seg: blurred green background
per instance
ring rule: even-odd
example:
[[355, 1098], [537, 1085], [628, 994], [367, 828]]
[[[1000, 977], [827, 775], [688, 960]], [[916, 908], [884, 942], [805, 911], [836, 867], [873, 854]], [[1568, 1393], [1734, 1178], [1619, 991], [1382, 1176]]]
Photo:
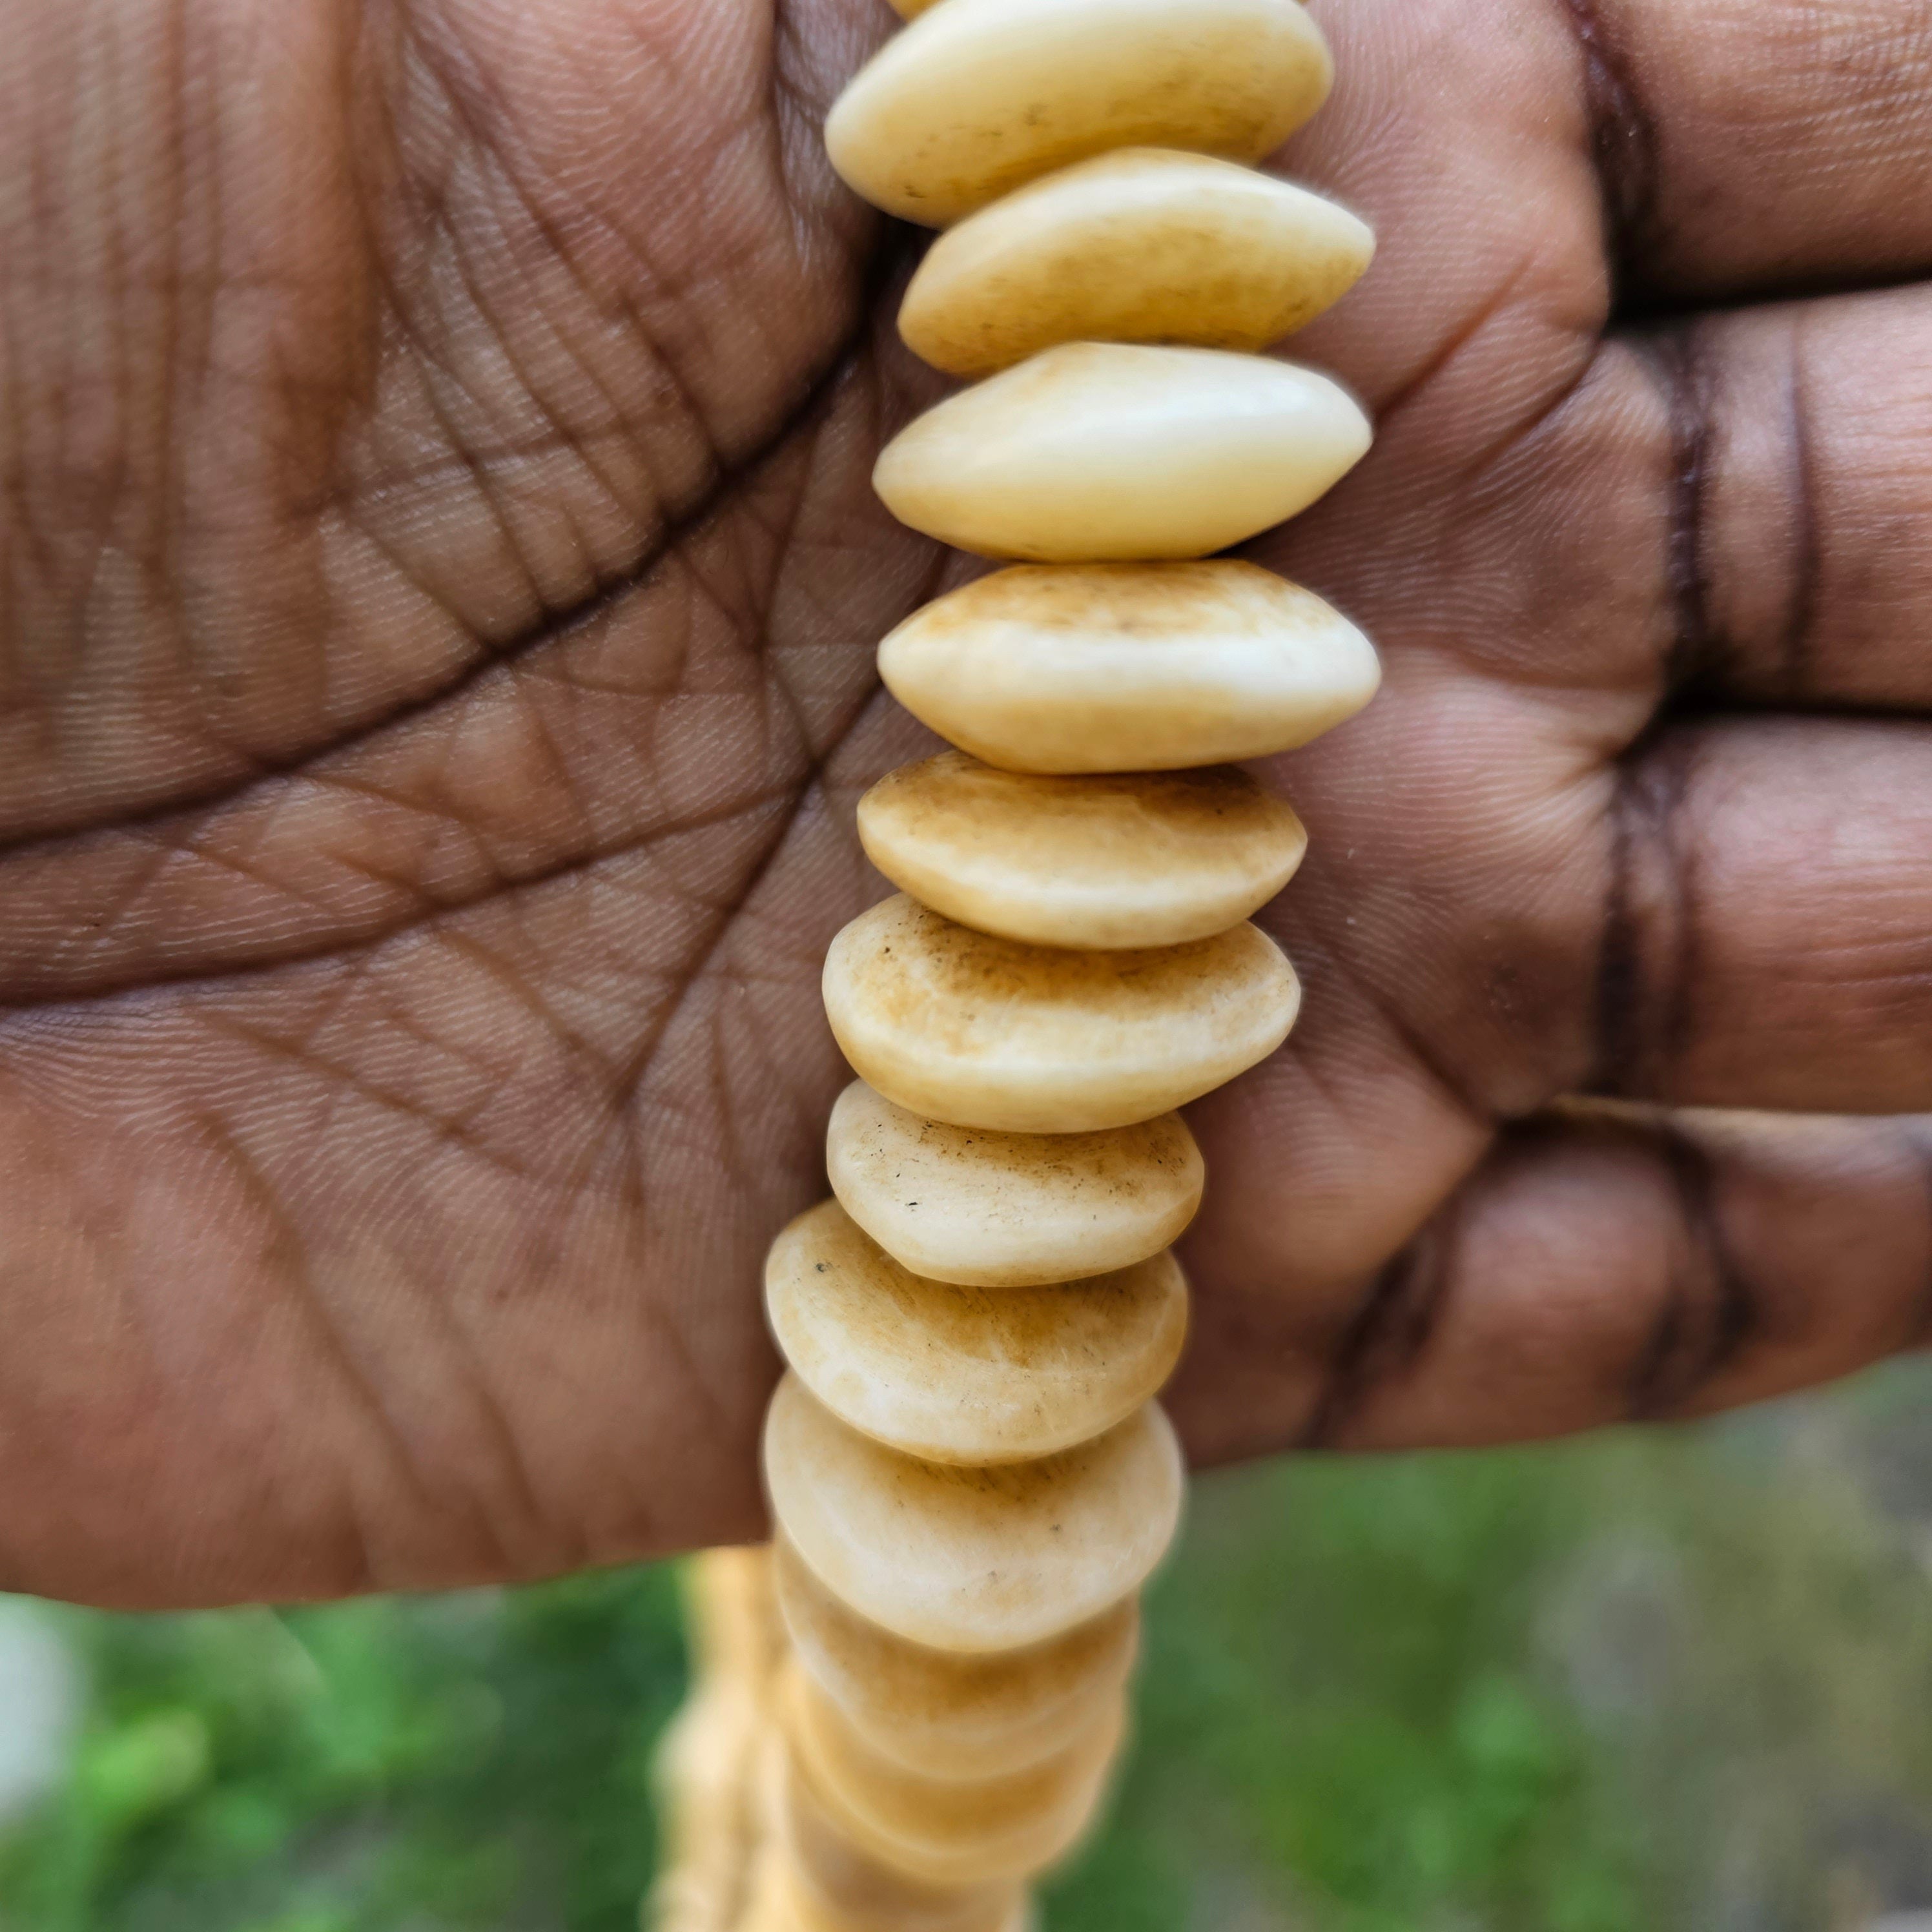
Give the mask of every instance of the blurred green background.
[[[1555, 1448], [1432, 1458], [1284, 1462], [1215, 1476], [1198, 1486], [1186, 1541], [1152, 1595], [1136, 1757], [1109, 1831], [1048, 1893], [1048, 1932], [1852, 1932], [1910, 1927], [1932, 1903], [1932, 1369], [1912, 1363], [1839, 1390], [1691, 1430], [1610, 1436]], [[646, 1774], [652, 1741], [680, 1696], [683, 1668], [672, 1575], [658, 1568], [538, 1587], [304, 1610], [125, 1618], [0, 1599], [0, 1922], [10, 1932], [628, 1932], [652, 1868]]]

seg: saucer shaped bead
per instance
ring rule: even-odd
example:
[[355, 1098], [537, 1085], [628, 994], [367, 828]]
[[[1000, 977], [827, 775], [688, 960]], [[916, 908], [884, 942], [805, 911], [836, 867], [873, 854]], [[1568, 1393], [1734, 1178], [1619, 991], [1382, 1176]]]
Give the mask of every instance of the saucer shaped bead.
[[1292, 1028], [1299, 1000], [1298, 981], [1278, 946], [1251, 924], [1181, 946], [1136, 951], [1071, 951], [1020, 944], [958, 926], [902, 895], [860, 916], [835, 938], [824, 972], [824, 998], [833, 1034], [856, 1071], [876, 1090], [915, 1113], [958, 1125], [1028, 1133], [1082, 1132], [1144, 1121], [1210, 1091], [1273, 1052]]
[[1170, 1424], [1152, 1402], [1104, 1436], [1041, 1460], [981, 1469], [934, 1464], [905, 1455], [849, 1429], [788, 1375], [780, 1383], [766, 1418], [763, 1454], [766, 1487], [777, 1526], [824, 1586], [867, 1620], [928, 1648], [966, 1652], [1001, 1652], [1045, 1642], [1098, 1616], [1139, 1589], [1166, 1550], [1178, 1526], [1184, 1483], [1180, 1451]]
[[1051, 562], [1198, 558], [1245, 540], [1305, 509], [1344, 476], [1370, 447], [1370, 425], [1355, 400], [1330, 377], [1294, 364], [1215, 350], [1080, 341], [1054, 346], [939, 404], [900, 432], [880, 455], [873, 474], [876, 491], [898, 520], [943, 542], [992, 557]]
[[1036, 176], [1105, 151], [1127, 146], [1161, 146], [1255, 161], [1270, 152], [1319, 108], [1333, 84], [1332, 60], [1322, 34], [1296, 0], [946, 0], [924, 10], [883, 47], [842, 93], [826, 122], [826, 145], [836, 170], [860, 196], [887, 212], [924, 225], [943, 227]]
[[1040, 1286], [1129, 1266], [1155, 1254], [1180, 1237], [1198, 1208], [1204, 1176], [1199, 1151], [1183, 1120], [1172, 1113], [1123, 1128], [1075, 1135], [1011, 1134], [953, 1126], [916, 1115], [857, 1081], [835, 1103], [827, 1136], [827, 1167], [835, 1192], [854, 1220], [908, 1270], [933, 1280], [992, 1288]]
[[935, 911], [982, 932], [1051, 947], [1109, 949], [1157, 946], [1210, 937], [1242, 922], [1278, 894], [1306, 851], [1306, 834], [1293, 811], [1240, 769], [1228, 766], [1166, 773], [1059, 778], [1010, 772], [955, 751], [898, 770], [874, 784], [858, 806], [858, 832], [868, 858], [886, 878]]
[[878, 650], [880, 676], [898, 701], [934, 730], [983, 761], [1013, 771], [1066, 775], [1179, 769], [1268, 755], [1297, 748], [1355, 715], [1376, 693], [1381, 674], [1376, 653], [1362, 633], [1318, 596], [1258, 567], [1232, 559], [1204, 562], [1017, 566], [992, 574], [923, 607], [888, 635]]
[[934, 242], [910, 284], [898, 316], [902, 337], [921, 358], [956, 376], [980, 377], [1062, 343], [1085, 340], [1196, 346], [1253, 352], [1282, 339], [1339, 300], [1367, 269], [1374, 249], [1372, 230], [1336, 202], [1266, 173], [1203, 155], [1137, 148], [1102, 155], [1032, 183], [964, 220]]

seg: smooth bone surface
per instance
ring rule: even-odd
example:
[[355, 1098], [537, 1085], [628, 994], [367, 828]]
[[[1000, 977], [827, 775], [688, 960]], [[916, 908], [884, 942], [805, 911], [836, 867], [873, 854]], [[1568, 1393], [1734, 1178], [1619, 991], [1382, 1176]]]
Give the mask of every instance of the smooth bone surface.
[[1061, 778], [1012, 773], [953, 751], [901, 769], [878, 782], [860, 802], [857, 827], [867, 856], [888, 879], [937, 912], [978, 930], [1025, 942], [1066, 949], [1122, 949], [1165, 946], [1212, 936], [1242, 922], [1275, 896], [1292, 875], [1306, 850], [1306, 832], [1293, 811], [1238, 767], [1223, 766], [1177, 772]]
[[1170, 146], [1251, 161], [1267, 154], [1320, 107], [1333, 82], [1332, 59], [1320, 32], [1296, 0], [948, 0], [925, 11], [886, 44], [844, 90], [826, 120], [826, 145], [836, 170], [864, 198], [894, 215], [929, 226], [944, 226], [1032, 178], [1106, 150], [1128, 146]]
[[1217, 1087], [1272, 1052], [1291, 1030], [1299, 1003], [1299, 982], [1280, 948], [1252, 924], [1182, 946], [1137, 951], [1067, 951], [1028, 946], [975, 932], [901, 896], [859, 916], [835, 938], [824, 970], [824, 1000], [836, 1039], [857, 1072], [887, 1097], [932, 1119], [1018, 1132], [1077, 1132], [1130, 1125], [1169, 1111]]
[[1178, 1360], [1186, 1331], [1188, 1292], [1178, 1264], [1166, 1252], [1111, 1274], [1042, 1288], [975, 1288], [934, 1282], [911, 1274], [870, 1238], [835, 1199], [798, 1216], [773, 1243], [766, 1266], [766, 1307], [772, 1330], [788, 1364], [826, 1407], [854, 1428], [908, 1454], [937, 1462], [984, 1465], [1034, 1459], [1090, 1439], [1124, 1420], [1163, 1385]]
[[869, 1621], [927, 1647], [974, 1654], [1006, 1651], [1045, 1642], [1097, 1616], [1138, 1590], [1172, 1541], [1180, 1519], [1184, 1478], [1178, 1442], [1157, 1404], [1150, 1402], [1105, 1436], [1039, 1461], [981, 1469], [930, 1463], [887, 1448], [843, 1424], [789, 1374], [780, 1383], [766, 1418], [763, 1453], [766, 1482], [777, 1526], [825, 1586]]
[[930, 1279], [983, 1288], [1036, 1286], [1126, 1267], [1156, 1253], [1180, 1237], [1198, 1208], [1205, 1174], [1198, 1149], [1184, 1120], [1172, 1113], [1123, 1128], [1075, 1135], [1014, 1134], [955, 1126], [914, 1114], [857, 1081], [835, 1103], [827, 1135], [827, 1168], [836, 1194], [854, 1220], [908, 1270]]
[[895, 698], [934, 730], [984, 761], [1018, 772], [1069, 775], [1178, 769], [1260, 757], [1297, 748], [1354, 716], [1376, 692], [1381, 675], [1376, 652], [1359, 630], [1315, 594], [1245, 562], [1016, 566], [986, 576], [924, 607], [890, 633], [879, 649], [880, 674]]
[[1338, 301], [1366, 270], [1373, 254], [1373, 232], [1345, 208], [1292, 183], [1208, 156], [1137, 148], [1100, 156], [1029, 184], [962, 222], [934, 242], [908, 290], [898, 318], [902, 338], [926, 362], [958, 376], [981, 376], [1062, 343], [1085, 340], [1189, 345], [1252, 352], [1281, 339]]
[[1046, 1643], [994, 1654], [963, 1654], [916, 1645], [862, 1618], [830, 1592], [782, 1538], [774, 1553], [780, 1598], [799, 1663], [880, 1754], [916, 1770], [943, 1764], [963, 1776], [986, 1775], [1022, 1768], [1066, 1748], [1090, 1727], [1104, 1706], [1123, 1690], [1138, 1649], [1138, 1607], [1130, 1598]]
[[1019, 1876], [1040, 1870], [1071, 1850], [1093, 1820], [1124, 1729], [1124, 1702], [1116, 1695], [1084, 1733], [1065, 1750], [1025, 1768], [986, 1778], [959, 1778], [937, 1772], [915, 1772], [879, 1756], [852, 1729], [836, 1708], [800, 1675], [787, 1684], [783, 1700], [786, 1730], [812, 1787], [860, 1845], [894, 1869], [933, 1885]]
[[1079, 341], [1051, 348], [940, 404], [904, 429], [883, 451], [874, 471], [874, 489], [897, 519], [947, 544], [991, 557], [1046, 562], [1198, 558], [1241, 542], [1307, 508], [1354, 466], [1370, 446], [1370, 425], [1355, 398], [1331, 377], [1293, 364], [1209, 350]]
[[1014, 1932], [1026, 1916], [1024, 1888], [1015, 1880], [979, 1879], [956, 1885], [933, 1886], [894, 1870], [859, 1847], [791, 1762], [789, 1752], [774, 1732], [769, 1763], [771, 1845], [814, 1932]]

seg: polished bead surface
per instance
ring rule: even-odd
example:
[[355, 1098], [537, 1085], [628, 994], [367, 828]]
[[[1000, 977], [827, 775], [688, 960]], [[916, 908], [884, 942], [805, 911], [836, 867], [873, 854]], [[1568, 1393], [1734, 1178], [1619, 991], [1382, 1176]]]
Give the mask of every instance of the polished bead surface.
[[764, 1790], [770, 1849], [782, 1857], [818, 1932], [1016, 1932], [1026, 1921], [1029, 1901], [1021, 1881], [982, 1879], [958, 1885], [926, 1885], [884, 1864], [856, 1846], [797, 1768], [782, 1732], [775, 1726], [769, 1735]]
[[1154, 1402], [1106, 1436], [1039, 1461], [980, 1469], [932, 1463], [902, 1454], [850, 1429], [815, 1400], [794, 1375], [780, 1382], [766, 1418], [764, 1448], [764, 1477], [776, 1523], [825, 1586], [869, 1621], [932, 1648], [994, 1652], [1044, 1642], [1095, 1618], [1139, 1588], [1168, 1547], [1178, 1525], [1184, 1484], [1180, 1451], [1171, 1426]]
[[1210, 937], [1239, 923], [1276, 896], [1301, 862], [1307, 836], [1293, 810], [1238, 767], [1102, 776], [1058, 777], [1012, 773], [956, 751], [899, 769], [878, 782], [860, 802], [857, 829], [868, 858], [889, 880], [938, 912], [982, 932], [1052, 947], [1112, 949], [1158, 946]]
[[1122, 1421], [1162, 1386], [1178, 1361], [1187, 1330], [1187, 1288], [1178, 1263], [1166, 1252], [1114, 1273], [1041, 1288], [976, 1288], [932, 1281], [907, 1271], [832, 1200], [798, 1216], [773, 1243], [766, 1265], [766, 1304], [772, 1332], [789, 1365], [822, 1403], [854, 1428], [908, 1454], [940, 1462], [982, 1465], [1036, 1458], [1092, 1438]]
[[1376, 652], [1360, 631], [1314, 594], [1244, 561], [1220, 560], [1194, 563], [1022, 566], [992, 574], [925, 606], [888, 635], [878, 652], [881, 676], [897, 700], [931, 728], [984, 760], [1017, 771], [1063, 774], [1177, 769], [1294, 749], [1353, 716], [1372, 698], [1381, 678]]
[[1123, 1700], [1114, 1696], [1072, 1744], [1034, 1766], [984, 1778], [958, 1778], [946, 1766], [917, 1772], [879, 1756], [802, 1674], [793, 1675], [782, 1694], [786, 1733], [799, 1768], [819, 1799], [862, 1848], [895, 1869], [930, 1884], [953, 1884], [1023, 1877], [1058, 1861], [1078, 1840], [1094, 1816], [1126, 1725]]
[[835, 1103], [827, 1135], [827, 1168], [835, 1192], [856, 1222], [908, 1269], [933, 1280], [994, 1288], [1037, 1286], [1126, 1267], [1154, 1255], [1179, 1238], [1198, 1210], [1205, 1176], [1199, 1151], [1184, 1120], [1172, 1113], [1125, 1127], [1082, 1134], [1014, 1134], [955, 1126], [917, 1115], [856, 1081]]
[[902, 338], [924, 360], [955, 375], [980, 376], [1060, 344], [1082, 340], [1179, 344], [1253, 352], [1281, 339], [1338, 301], [1366, 270], [1373, 254], [1373, 232], [1353, 213], [1304, 188], [1211, 157], [1142, 148], [1102, 155], [1030, 184], [967, 219], [934, 242], [908, 289], [898, 316]]
[[1194, 150], [1248, 161], [1267, 154], [1321, 106], [1332, 83], [1332, 61], [1320, 32], [1296, 0], [950, 0], [927, 9], [883, 47], [840, 96], [826, 122], [826, 147], [838, 173], [864, 198], [894, 215], [940, 227], [1040, 175], [1108, 149], [1138, 144]]
[[988, 1655], [964, 1655], [915, 1645], [862, 1618], [832, 1595], [781, 1538], [774, 1554], [781, 1602], [800, 1664], [880, 1754], [916, 1768], [940, 1762], [965, 1775], [988, 1774], [1028, 1766], [1068, 1747], [1125, 1684], [1138, 1649], [1138, 1607], [1131, 1598], [1046, 1643]]
[[940, 542], [992, 557], [1048, 562], [1197, 558], [1241, 542], [1298, 514], [1329, 490], [1368, 450], [1372, 432], [1358, 404], [1331, 378], [1296, 364], [1215, 350], [1084, 342], [1054, 346], [940, 404], [900, 432], [880, 455], [874, 487], [895, 518]]
[[874, 908], [842, 929], [828, 952], [823, 981], [825, 1006], [835, 1037], [856, 1072], [876, 1090], [912, 1112], [957, 1125], [1029, 1133], [1082, 1132], [1148, 1120], [1214, 1088], [1271, 1053], [1288, 1034], [1299, 1003], [1299, 983], [1279, 947], [1251, 924], [1185, 945], [1142, 951], [1070, 951], [1029, 946], [978, 933], [901, 896]]

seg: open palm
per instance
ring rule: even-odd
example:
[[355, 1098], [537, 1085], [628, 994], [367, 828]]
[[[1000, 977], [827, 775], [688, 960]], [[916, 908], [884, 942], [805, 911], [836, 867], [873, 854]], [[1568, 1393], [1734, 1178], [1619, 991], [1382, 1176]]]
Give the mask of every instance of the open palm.
[[[890, 521], [867, 481], [880, 440], [938, 390], [892, 338], [909, 237], [868, 215], [829, 174], [816, 130], [828, 100], [891, 21], [873, 0], [0, 0], [0, 1586], [148, 1604], [514, 1577], [756, 1532], [755, 1423], [773, 1374], [756, 1287], [769, 1234], [822, 1190], [822, 1120], [844, 1074], [817, 1005], [826, 941], [884, 886], [856, 854], [851, 806], [873, 776], [928, 742], [878, 690], [872, 645], [963, 565]], [[1383, 243], [1370, 278], [1294, 347], [1354, 383], [1381, 420], [1378, 451], [1318, 509], [1253, 552], [1339, 602], [1384, 648], [1385, 694], [1361, 719], [1278, 768], [1315, 841], [1305, 873], [1267, 918], [1304, 974], [1304, 1019], [1276, 1059], [1195, 1111], [1214, 1180], [1190, 1250], [1198, 1318], [1174, 1405], [1197, 1451], [1492, 1440], [1747, 1400], [1912, 1346], [1932, 1316], [1932, 3], [1883, 0], [1358, 0], [1318, 8], [1342, 76], [1335, 100], [1280, 164], [1362, 209]]]

